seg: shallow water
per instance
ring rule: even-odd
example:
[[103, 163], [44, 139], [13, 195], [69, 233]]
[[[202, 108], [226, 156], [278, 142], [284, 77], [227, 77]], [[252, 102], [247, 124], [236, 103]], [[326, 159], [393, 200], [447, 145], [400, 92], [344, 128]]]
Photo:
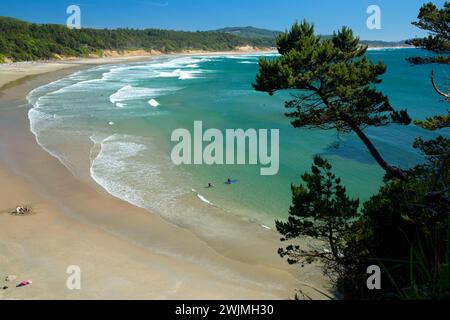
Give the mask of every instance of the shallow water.
[[[212, 57], [165, 57], [150, 61], [123, 65], [103, 66], [80, 72], [33, 91], [28, 97], [33, 106], [29, 114], [31, 129], [43, 147], [63, 162], [73, 173], [82, 178], [92, 178], [111, 194], [134, 204], [157, 212], [167, 219], [180, 225], [199, 228], [222, 216], [236, 216], [272, 227], [275, 219], [286, 217], [290, 202], [290, 184], [300, 182], [300, 176], [309, 169], [314, 155], [321, 154], [328, 158], [353, 196], [366, 199], [376, 192], [381, 182], [383, 172], [373, 161], [362, 144], [352, 135], [338, 136], [331, 131], [293, 129], [284, 115], [283, 101], [288, 97], [284, 92], [273, 97], [254, 91], [251, 86], [258, 69], [258, 55]], [[170, 153], [175, 144], [170, 141], [171, 133], [178, 128], [193, 130], [194, 120], [202, 120], [204, 128], [231, 129], [280, 129], [280, 172], [274, 176], [260, 176], [260, 166], [206, 166], [174, 166], [170, 159]], [[422, 51], [413, 49], [369, 51], [369, 57], [376, 60], [381, 59], [389, 67], [380, 87], [396, 108], [407, 108], [414, 119], [445, 112], [446, 106], [434, 92], [429, 81], [430, 70], [434, 68], [442, 81], [449, 72], [449, 67], [440, 65], [410, 66], [404, 59], [409, 56], [424, 55]], [[389, 162], [406, 168], [421, 161], [421, 157], [411, 146], [416, 136], [430, 137], [434, 134], [414, 126], [405, 127], [390, 126], [381, 128], [369, 128], [367, 132]], [[238, 179], [238, 184], [225, 185], [226, 178]], [[202, 232], [221, 233], [225, 231], [206, 228]], [[205, 188], [209, 181], [215, 184], [215, 188]]]

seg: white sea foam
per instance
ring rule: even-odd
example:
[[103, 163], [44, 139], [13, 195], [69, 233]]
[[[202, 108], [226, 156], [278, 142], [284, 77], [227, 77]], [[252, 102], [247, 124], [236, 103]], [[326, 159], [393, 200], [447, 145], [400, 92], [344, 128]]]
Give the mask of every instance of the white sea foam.
[[30, 130], [34, 135], [36, 139], [37, 144], [50, 155], [57, 159], [66, 166], [68, 170], [75, 174], [71, 165], [70, 159], [52, 149], [45, 145], [42, 141], [41, 132], [52, 126], [57, 117], [53, 114], [48, 114], [42, 111], [37, 108], [31, 108], [28, 113], [28, 116], [30, 124]]
[[197, 194], [197, 197], [202, 201], [210, 205], [212, 205], [212, 203], [203, 196], [201, 194]]
[[248, 59], [252, 57], [252, 55], [225, 55], [221, 57], [223, 58], [237, 60], [243, 60]]
[[194, 189], [192, 189], [192, 192], [196, 194], [198, 198], [199, 199], [203, 202], [207, 204], [215, 206], [213, 204], [213, 203], [208, 200], [196, 190]]
[[144, 62], [146, 63], [137, 65], [135, 64], [120, 65], [118, 66], [110, 66], [106, 71], [102, 73], [102, 80], [108, 80], [115, 81], [119, 80], [122, 82], [127, 82], [131, 79], [138, 79], [150, 77], [152, 76], [152, 69], [151, 65], [155, 62], [148, 63], [150, 62]]
[[107, 71], [102, 74], [102, 80], [111, 81], [119, 81], [122, 83], [130, 83], [133, 81], [140, 79], [147, 79], [163, 77], [172, 78], [172, 77], [184, 80], [198, 78], [198, 74], [207, 72], [207, 70], [201, 68], [200, 64], [212, 60], [206, 57], [178, 57], [180, 58], [164, 59], [159, 59], [149, 62], [137, 64], [117, 66], [111, 66]]
[[273, 57], [280, 56], [280, 54], [276, 51], [270, 51], [272, 52], [262, 53], [256, 56], [261, 57]]
[[160, 105], [159, 102], [154, 99], [152, 99], [148, 101], [149, 105], [153, 107], [158, 107]]
[[41, 131], [44, 130], [51, 125], [52, 122], [55, 118], [53, 114], [48, 114], [42, 111], [37, 108], [33, 108], [29, 110], [28, 115], [30, 122], [30, 128], [32, 132], [36, 135]]
[[176, 58], [170, 59], [166, 61], [162, 60], [155, 62], [148, 63], [143, 67], [149, 70], [160, 69], [158, 70], [167, 69], [172, 69], [193, 68], [197, 68], [200, 63], [207, 62], [211, 61], [211, 59], [204, 57], [180, 57]]
[[244, 64], [258, 64], [258, 62], [254, 61], [241, 61], [237, 63]]
[[[131, 142], [126, 143], [116, 140], [118, 136], [114, 135], [100, 142], [101, 150], [97, 157], [93, 160], [91, 168], [91, 175], [95, 181], [110, 193], [119, 198], [127, 201], [141, 207], [145, 207], [145, 203], [143, 198], [143, 194], [138, 190], [123, 182], [124, 173], [125, 174], [127, 170], [130, 176], [134, 174], [129, 170], [132, 165], [130, 161], [132, 157], [137, 155], [146, 149], [144, 145]], [[146, 178], [139, 173], [140, 174], [142, 179]]]
[[406, 47], [404, 46], [398, 46], [396, 47], [374, 47], [368, 48], [368, 51], [389, 51], [405, 49], [415, 49], [415, 47], [411, 46]]
[[201, 78], [201, 77], [194, 75], [200, 73], [198, 72], [180, 72], [180, 77], [179, 75], [178, 79], [181, 80], [198, 79]]
[[[186, 186], [190, 185], [186, 172], [177, 169], [167, 161], [167, 155], [148, 139], [122, 135], [109, 136], [112, 130], [106, 126], [114, 126], [125, 113], [128, 118], [134, 111], [127, 109], [104, 115], [101, 102], [86, 108], [87, 104], [81, 106], [79, 112], [71, 110], [70, 105], [75, 99], [84, 98], [80, 101], [93, 101], [84, 99], [85, 95], [78, 92], [95, 90], [93, 97], [105, 100], [109, 99], [116, 107], [123, 108], [132, 104], [127, 101], [140, 100], [154, 106], [158, 96], [169, 94], [178, 88], [169, 88], [161, 89], [138, 87], [136, 79], [160, 77], [161, 74], [182, 80], [196, 78], [210, 70], [200, 69], [201, 63], [213, 60], [209, 58], [189, 57], [129, 66], [104, 66], [90, 73], [78, 74], [30, 95], [30, 101], [34, 102], [35, 108], [29, 111], [30, 126], [38, 141], [46, 143], [43, 148], [66, 164], [71, 159], [65, 159], [55, 147], [47, 143], [46, 136], [67, 125], [68, 138], [78, 128], [87, 138], [86, 129], [96, 134], [90, 139], [96, 146], [91, 155], [91, 176], [97, 183], [114, 196], [138, 206], [154, 210], [169, 218], [177, 215], [177, 221], [184, 221], [187, 216], [192, 219], [190, 211], [180, 206], [179, 200], [189, 193], [176, 183], [184, 180]], [[201, 194], [197, 193], [195, 197], [202, 202], [194, 206], [199, 206], [203, 203], [216, 206]], [[66, 121], [67, 115], [72, 116], [81, 116], [88, 121]], [[106, 86], [103, 99], [98, 91], [105, 89]], [[67, 101], [67, 97], [71, 98], [64, 108], [60, 107]], [[252, 60], [247, 58], [241, 62]], [[98, 119], [94, 117], [103, 115]]]
[[160, 72], [159, 77], [166, 78], [177, 78], [180, 80], [195, 79], [200, 77], [196, 76], [204, 72], [198, 70], [196, 71], [184, 71], [180, 69], [178, 69], [168, 72]]
[[114, 104], [126, 101], [143, 99], [148, 98], [152, 98], [166, 94], [173, 91], [177, 90], [176, 88], [166, 89], [145, 88], [141, 87], [134, 87], [130, 85], [126, 85], [110, 96], [110, 101]]
[[[133, 136], [116, 134], [99, 141], [92, 140], [98, 145], [100, 145], [100, 151], [95, 159], [92, 160], [91, 171], [91, 175], [94, 180], [107, 191], [114, 196], [137, 206], [144, 208], [153, 209], [161, 213], [170, 212], [177, 198], [184, 193], [182, 189], [166, 183], [164, 178], [167, 171], [173, 174], [173, 169], [168, 167], [167, 162], [164, 162], [165, 156], [161, 154], [155, 149], [147, 150], [152, 147], [152, 143]], [[143, 154], [152, 154], [153, 161], [148, 161]]]

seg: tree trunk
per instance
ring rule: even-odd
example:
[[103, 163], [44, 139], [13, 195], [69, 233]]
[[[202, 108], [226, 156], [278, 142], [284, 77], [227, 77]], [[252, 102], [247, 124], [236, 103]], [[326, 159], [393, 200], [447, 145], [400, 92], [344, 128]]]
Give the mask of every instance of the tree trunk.
[[367, 136], [355, 122], [348, 115], [340, 113], [343, 119], [358, 136], [361, 140], [366, 146], [368, 150], [377, 163], [390, 175], [403, 181], [407, 181], [407, 177], [404, 172], [400, 169], [392, 166], [387, 163], [383, 158], [379, 152]]

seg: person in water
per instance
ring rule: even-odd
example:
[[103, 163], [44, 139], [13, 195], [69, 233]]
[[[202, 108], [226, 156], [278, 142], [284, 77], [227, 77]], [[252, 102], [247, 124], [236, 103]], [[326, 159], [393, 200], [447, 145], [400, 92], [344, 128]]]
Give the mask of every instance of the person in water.
[[229, 177], [227, 180], [227, 184], [232, 184], [232, 181]]
[[208, 183], [208, 188], [214, 188], [214, 185], [212, 183]]

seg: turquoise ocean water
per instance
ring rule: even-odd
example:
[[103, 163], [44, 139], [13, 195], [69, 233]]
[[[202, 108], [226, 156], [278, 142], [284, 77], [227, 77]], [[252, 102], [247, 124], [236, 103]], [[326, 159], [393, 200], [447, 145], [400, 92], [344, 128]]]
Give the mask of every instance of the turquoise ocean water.
[[[380, 185], [383, 173], [373, 161], [362, 144], [352, 135], [337, 136], [336, 132], [328, 131], [293, 129], [284, 114], [283, 102], [288, 96], [283, 92], [272, 97], [254, 91], [251, 86], [257, 72], [259, 55], [239, 56], [198, 56], [162, 57], [151, 61], [130, 64], [102, 66], [80, 72], [35, 90], [28, 96], [33, 108], [29, 111], [30, 126], [38, 141], [46, 150], [61, 160], [74, 174], [83, 179], [93, 178], [96, 183], [113, 195], [141, 207], [148, 208], [181, 225], [198, 225], [219, 216], [236, 216], [272, 227], [275, 219], [286, 217], [291, 198], [290, 183], [300, 183], [300, 175], [309, 170], [314, 155], [321, 154], [329, 159], [353, 196], [366, 199], [376, 192]], [[204, 128], [231, 129], [280, 129], [280, 170], [277, 176], [263, 176], [259, 174], [260, 166], [173, 166], [169, 154], [175, 144], [170, 141], [171, 132], [179, 127], [193, 130], [194, 120], [202, 120]], [[381, 59], [389, 68], [379, 88], [390, 97], [393, 107], [408, 109], [412, 117], [421, 119], [434, 114], [444, 113], [447, 107], [434, 92], [429, 81], [429, 73], [434, 68], [443, 84], [450, 71], [448, 66], [438, 65], [411, 66], [405, 61], [405, 57], [427, 54], [417, 49], [369, 51], [369, 58], [376, 60]], [[421, 161], [421, 157], [411, 146], [415, 136], [431, 138], [434, 134], [413, 126], [406, 127], [390, 126], [366, 130], [386, 159], [393, 164], [408, 167]], [[229, 177], [240, 181], [231, 187], [223, 183]], [[217, 186], [212, 189], [205, 188], [209, 181]]]

